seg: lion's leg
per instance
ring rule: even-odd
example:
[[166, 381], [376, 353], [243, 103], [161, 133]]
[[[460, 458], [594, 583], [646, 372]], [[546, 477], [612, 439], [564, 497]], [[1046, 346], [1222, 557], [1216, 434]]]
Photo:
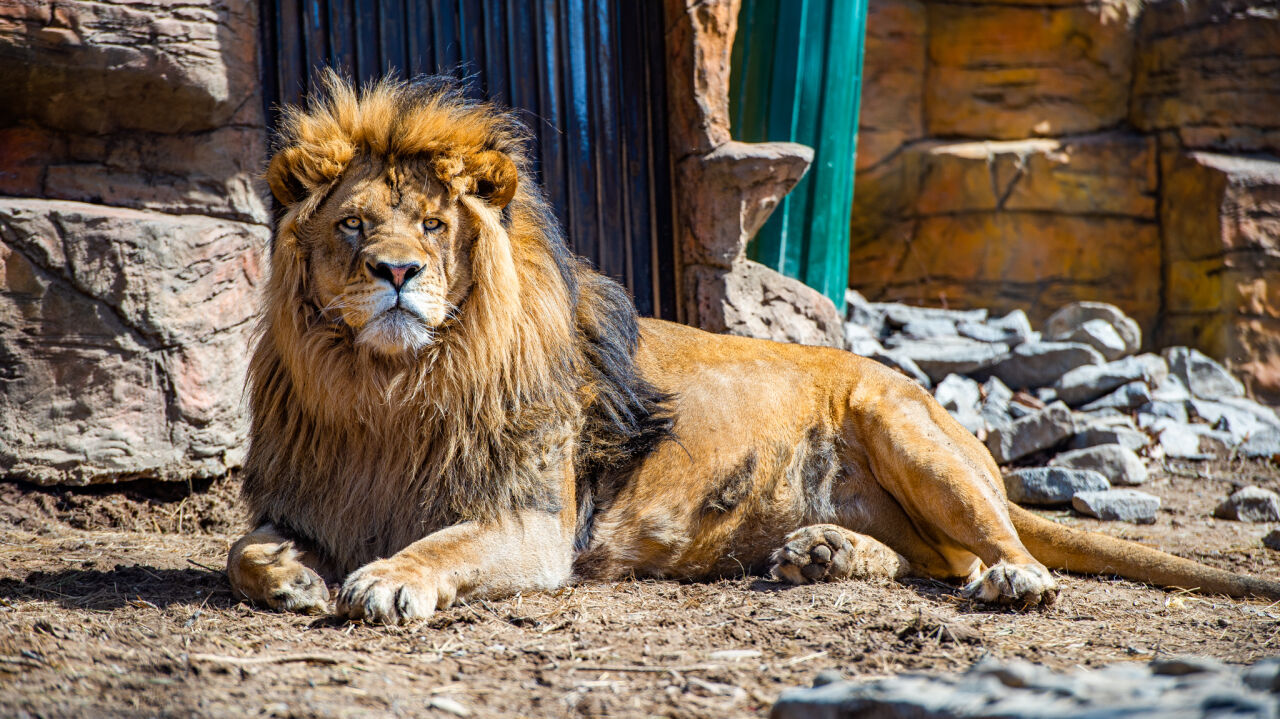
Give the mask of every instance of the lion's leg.
[[999, 471], [986, 448], [919, 388], [909, 386], [884, 396], [873, 413], [863, 414], [875, 427], [863, 427], [857, 434], [865, 446], [876, 481], [890, 494], [925, 535], [942, 535], [938, 544], [956, 544], [980, 558], [985, 567], [969, 580], [963, 594], [980, 601], [1027, 604], [1052, 603], [1058, 588], [1050, 572], [1025, 548], [1011, 521]]
[[389, 558], [370, 562], [347, 577], [337, 597], [337, 613], [351, 618], [389, 624], [424, 618], [460, 599], [505, 596], [522, 591], [554, 589], [568, 581], [572, 565], [573, 511], [559, 514], [530, 510], [490, 523], [467, 522], [438, 531], [414, 543]]
[[873, 538], [833, 524], [815, 524], [797, 529], [786, 537], [784, 545], [775, 551], [772, 558], [773, 566], [771, 572], [775, 578], [795, 584], [846, 579], [901, 578], [911, 573], [910, 563], [904, 557]]
[[328, 607], [328, 589], [316, 569], [316, 561], [312, 554], [298, 550], [294, 542], [267, 523], [235, 542], [228, 555], [227, 573], [235, 593], [254, 602], [274, 609], [314, 614], [327, 612]]

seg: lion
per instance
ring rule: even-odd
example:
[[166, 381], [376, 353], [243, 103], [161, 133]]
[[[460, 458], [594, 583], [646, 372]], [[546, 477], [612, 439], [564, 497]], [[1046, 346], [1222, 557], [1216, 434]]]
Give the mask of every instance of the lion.
[[625, 290], [572, 255], [531, 172], [527, 132], [511, 112], [468, 98], [447, 79], [383, 80], [359, 89], [331, 72], [304, 107], [287, 108], [266, 179], [281, 207], [248, 380], [252, 421], [242, 489], [254, 529], [230, 548], [227, 571], [237, 595], [269, 608], [390, 624], [422, 619], [458, 601], [553, 589], [581, 579], [640, 577], [698, 579], [766, 572], [787, 583], [917, 576], [956, 582], [967, 599], [1027, 607], [1052, 603], [1059, 589], [1051, 569], [1119, 575], [1145, 582], [1237, 596], [1280, 598], [1280, 584], [1203, 566], [1138, 544], [1067, 528], [1011, 504], [989, 451], [917, 384], [878, 363], [842, 351], [709, 333], [656, 319], [639, 319]]

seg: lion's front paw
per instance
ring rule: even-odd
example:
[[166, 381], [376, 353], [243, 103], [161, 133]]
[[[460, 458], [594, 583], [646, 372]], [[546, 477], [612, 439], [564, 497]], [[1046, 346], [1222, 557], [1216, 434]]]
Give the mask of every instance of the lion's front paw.
[[276, 544], [263, 543], [250, 545], [233, 554], [227, 570], [233, 587], [239, 594], [271, 609], [308, 614], [322, 614], [328, 611], [329, 593], [325, 582], [315, 571], [303, 564], [293, 543], [288, 541]]
[[1050, 605], [1056, 600], [1058, 589], [1056, 582], [1045, 567], [1034, 564], [1014, 564], [999, 562], [982, 573], [980, 577], [963, 588], [962, 595], [967, 598], [987, 603], [1016, 604], [1025, 606]]
[[357, 570], [347, 577], [338, 595], [336, 613], [341, 616], [383, 624], [399, 624], [430, 617], [437, 608], [445, 608], [453, 603], [454, 591], [430, 569], [419, 566], [407, 567], [393, 559], [375, 561]]
[[889, 548], [870, 537], [834, 525], [822, 524], [803, 527], [787, 536], [785, 544], [774, 553], [773, 574], [777, 579], [795, 584], [853, 578], [897, 577], [904, 575], [907, 570], [906, 560]]

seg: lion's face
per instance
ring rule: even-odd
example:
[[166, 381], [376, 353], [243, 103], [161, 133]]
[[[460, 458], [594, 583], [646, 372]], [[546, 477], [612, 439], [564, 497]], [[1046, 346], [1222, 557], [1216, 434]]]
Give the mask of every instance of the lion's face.
[[468, 237], [472, 230], [465, 214], [424, 162], [382, 166], [350, 167], [345, 177], [314, 214], [299, 226], [299, 249], [304, 258], [309, 298], [328, 319], [340, 320], [353, 330], [356, 342], [386, 356], [410, 355], [434, 343], [467, 295], [471, 280]]

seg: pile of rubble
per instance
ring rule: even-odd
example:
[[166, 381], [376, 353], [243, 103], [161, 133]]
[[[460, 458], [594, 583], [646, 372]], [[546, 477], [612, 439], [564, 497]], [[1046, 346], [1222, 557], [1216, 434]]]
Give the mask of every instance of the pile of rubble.
[[[1246, 398], [1243, 385], [1220, 364], [1192, 348], [1171, 347], [1158, 354], [1138, 352], [1143, 339], [1137, 323], [1111, 304], [1076, 302], [1055, 312], [1038, 332], [1021, 309], [993, 319], [986, 310], [949, 310], [870, 302], [852, 289], [847, 296], [846, 346], [850, 351], [894, 367], [929, 389], [958, 422], [985, 442], [998, 463], [1006, 467], [1005, 482], [1013, 502], [1043, 506], [1068, 505], [1092, 517], [1152, 523], [1160, 498], [1129, 488], [1146, 482], [1149, 464], [1171, 459], [1204, 460], [1232, 452], [1251, 457], [1280, 457], [1280, 419], [1272, 409]], [[1219, 506], [1217, 516], [1248, 521], [1280, 521], [1280, 495], [1248, 486]]]
[[1148, 664], [1125, 663], [1061, 674], [1017, 659], [1006, 663], [988, 659], [979, 662], [964, 674], [937, 676], [907, 674], [865, 682], [844, 681], [834, 672], [821, 672], [812, 687], [784, 691], [769, 715], [774, 719], [825, 717], [832, 719], [848, 717], [959, 719], [967, 718], [1060, 719], [1087, 717], [1098, 719], [1198, 719], [1210, 717], [1274, 719], [1280, 711], [1276, 696], [1280, 686], [1280, 659], [1266, 659], [1245, 668], [1230, 667], [1210, 658], [1187, 657], [1156, 660]]

